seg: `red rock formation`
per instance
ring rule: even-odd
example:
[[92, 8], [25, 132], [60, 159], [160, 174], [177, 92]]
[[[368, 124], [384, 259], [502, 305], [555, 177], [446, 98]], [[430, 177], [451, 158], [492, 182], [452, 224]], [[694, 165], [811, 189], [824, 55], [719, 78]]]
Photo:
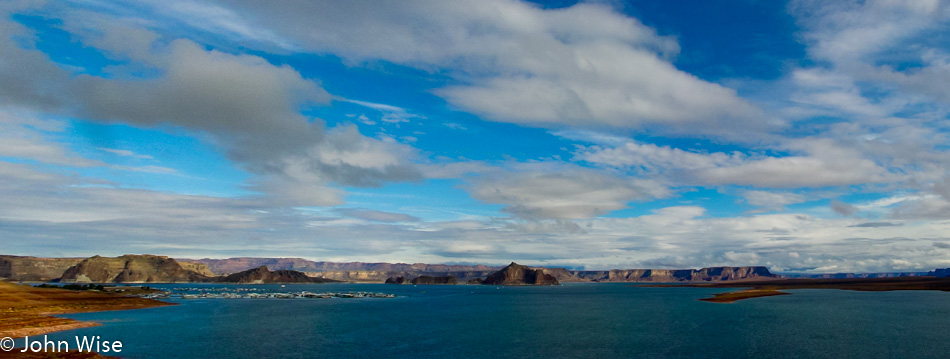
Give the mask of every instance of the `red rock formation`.
[[543, 269], [535, 269], [512, 262], [511, 264], [499, 271], [491, 274], [483, 282], [483, 284], [490, 285], [558, 285], [559, 283], [555, 277], [545, 273]]

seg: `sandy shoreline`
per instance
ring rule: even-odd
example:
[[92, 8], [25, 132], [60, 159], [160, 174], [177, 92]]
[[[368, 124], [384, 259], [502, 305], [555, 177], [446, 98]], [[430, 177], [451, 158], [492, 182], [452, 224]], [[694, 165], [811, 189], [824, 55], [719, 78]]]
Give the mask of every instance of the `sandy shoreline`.
[[699, 299], [701, 301], [720, 303], [731, 303], [740, 300], [761, 297], [784, 295], [792, 294], [772, 289], [748, 289], [743, 291], [720, 293], [716, 294], [712, 297]]
[[0, 315], [5, 319], [0, 322], [0, 338], [5, 337], [18, 338], [100, 325], [99, 323], [77, 321], [72, 319], [55, 317], [51, 315], [74, 313], [137, 309], [174, 305], [156, 300], [87, 291], [77, 291], [49, 288], [40, 288], [0, 281]]
[[803, 289], [832, 289], [862, 291], [930, 290], [943, 291], [950, 291], [950, 278], [938, 278], [930, 276], [917, 276], [915, 277], [869, 278], [829, 279], [779, 279], [760, 281], [726, 282], [714, 283], [640, 285], [648, 287], [694, 287], [717, 288], [748, 288], [737, 292], [720, 293], [708, 298], [699, 299], [706, 302], [730, 303], [738, 300], [769, 296], [790, 294], [778, 290]]

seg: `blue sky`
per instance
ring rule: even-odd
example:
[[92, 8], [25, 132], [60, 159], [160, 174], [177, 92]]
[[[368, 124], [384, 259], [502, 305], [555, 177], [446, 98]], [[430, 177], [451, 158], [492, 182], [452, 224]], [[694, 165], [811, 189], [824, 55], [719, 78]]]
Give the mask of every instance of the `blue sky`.
[[722, 265], [763, 265], [785, 272], [904, 271], [950, 267], [950, 157], [947, 153], [950, 65], [950, 5], [943, 1], [894, 2], [732, 1], [721, 2], [425, 1], [407, 3], [339, 2], [89, 1], [19, 1], [0, 5], [0, 230], [6, 254], [46, 256], [147, 253], [184, 257], [285, 256], [319, 260], [502, 264], [510, 262], [577, 268], [683, 268]]

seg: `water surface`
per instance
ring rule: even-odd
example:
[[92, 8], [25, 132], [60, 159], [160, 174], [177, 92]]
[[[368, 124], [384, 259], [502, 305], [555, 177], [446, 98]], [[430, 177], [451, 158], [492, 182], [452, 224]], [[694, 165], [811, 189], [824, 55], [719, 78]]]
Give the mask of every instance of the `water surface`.
[[124, 358], [194, 358], [217, 357], [244, 358], [279, 357], [285, 358], [352, 357], [416, 358], [421, 357], [476, 358], [731, 358], [754, 357], [785, 358], [945, 358], [950, 349], [950, 293], [929, 291], [861, 292], [834, 290], [790, 290], [793, 295], [758, 298], [727, 304], [703, 302], [696, 300], [725, 290], [706, 288], [644, 288], [622, 283], [572, 284], [549, 287], [441, 286], [408, 286], [373, 284], [317, 284], [277, 286], [246, 286], [287, 291], [363, 291], [397, 293], [400, 297], [389, 299], [210, 299], [174, 300], [179, 306], [123, 311], [73, 314], [66, 317], [99, 322], [104, 326], [51, 334], [50, 339], [72, 340], [75, 335], [97, 335], [106, 340], [122, 340]]

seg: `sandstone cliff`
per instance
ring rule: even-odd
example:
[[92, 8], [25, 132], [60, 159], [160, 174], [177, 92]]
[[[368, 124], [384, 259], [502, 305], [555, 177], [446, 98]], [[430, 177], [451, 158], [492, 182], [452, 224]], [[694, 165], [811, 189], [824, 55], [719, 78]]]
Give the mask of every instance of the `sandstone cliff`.
[[64, 272], [70, 267], [80, 262], [83, 258], [47, 258], [16, 256], [0, 255], [0, 279], [12, 281], [50, 281], [61, 277]]
[[482, 283], [488, 285], [558, 285], [559, 283], [555, 277], [545, 273], [543, 269], [535, 269], [512, 262], [508, 266], [497, 272], [490, 274]]
[[385, 284], [402, 284], [425, 285], [453, 285], [458, 284], [457, 278], [453, 276], [432, 276], [422, 275], [410, 280], [402, 276], [391, 277], [385, 280]]
[[194, 272], [209, 277], [213, 277], [218, 276], [211, 271], [205, 264], [189, 262], [179, 262], [178, 263], [183, 269]]
[[591, 282], [592, 280], [575, 276], [570, 270], [563, 268], [534, 267], [531, 269], [540, 269], [544, 271], [544, 273], [548, 274], [554, 277], [557, 281], [562, 283], [573, 282]]
[[408, 279], [402, 276], [398, 276], [396, 277], [391, 277], [387, 279], [384, 283], [387, 284], [405, 284], [410, 283]]
[[933, 276], [939, 278], [943, 278], [950, 277], [950, 268], [946, 268], [942, 269], [936, 269], [933, 271], [928, 273], [928, 275]]
[[144, 255], [126, 255], [114, 258], [96, 256], [85, 259], [65, 270], [58, 281], [69, 283], [145, 283], [190, 282], [205, 282], [213, 280], [207, 276], [185, 269], [175, 260], [166, 256]]
[[699, 282], [745, 280], [760, 280], [778, 277], [769, 272], [766, 267], [756, 266], [749, 266], [745, 267], [713, 267], [698, 269], [630, 269], [622, 270], [618, 269], [606, 271], [570, 271], [575, 277], [585, 280], [604, 282]]
[[411, 284], [422, 285], [454, 285], [458, 283], [457, 279], [453, 276], [440, 276], [436, 277], [423, 275], [415, 278], [410, 281]]
[[370, 278], [374, 281], [383, 282], [388, 276], [379, 277], [380, 274], [391, 273], [422, 273], [426, 274], [435, 273], [462, 272], [491, 272], [501, 268], [482, 265], [454, 265], [417, 263], [413, 264], [399, 263], [332, 262], [312, 261], [300, 258], [260, 258], [238, 257], [240, 258], [216, 259], [179, 259], [180, 262], [189, 262], [205, 264], [214, 273], [221, 275], [234, 273], [262, 266], [277, 270], [284, 269], [306, 272], [311, 274], [320, 272], [335, 273], [335, 275], [349, 275], [354, 280], [361, 280], [356, 277]]
[[881, 272], [879, 273], [832, 273], [810, 274], [784, 274], [780, 276], [783, 278], [791, 278], [796, 279], [800, 278], [805, 279], [862, 279], [885, 278], [910, 277], [933, 275], [927, 272]]
[[281, 270], [271, 271], [265, 266], [260, 267], [218, 278], [216, 282], [228, 283], [251, 284], [284, 283], [326, 283], [335, 281], [322, 278], [312, 278], [301, 272], [290, 270]]
[[315, 272], [305, 272], [308, 276], [343, 281], [363, 282], [376, 283], [385, 282], [387, 279], [396, 277], [413, 278], [424, 275], [434, 277], [452, 276], [461, 281], [466, 281], [472, 279], [486, 276], [494, 272], [494, 270], [488, 270], [484, 271], [458, 271], [442, 272], [420, 271], [337, 271]]
[[[0, 279], [27, 281], [47, 281], [62, 277], [65, 282], [160, 282], [213, 281], [216, 273], [230, 274], [262, 267], [303, 271], [306, 276], [331, 280], [381, 283], [389, 278], [402, 277], [406, 280], [423, 276], [436, 277], [453, 276], [459, 282], [477, 282], [502, 268], [480, 265], [410, 264], [400, 263], [318, 262], [297, 258], [235, 258], [227, 259], [177, 260], [165, 257], [144, 255], [140, 256], [128, 255], [116, 258], [93, 257], [85, 260], [77, 258], [46, 258], [7, 256], [0, 256]], [[553, 277], [559, 282], [698, 282], [771, 279], [779, 277], [771, 274], [765, 267], [712, 267], [700, 269], [637, 269], [590, 271], [579, 271], [560, 268], [533, 268]], [[934, 275], [926, 272], [916, 273], [878, 273], [856, 274], [849, 273], [814, 275], [808, 277], [835, 278], [871, 278], [916, 275]]]

